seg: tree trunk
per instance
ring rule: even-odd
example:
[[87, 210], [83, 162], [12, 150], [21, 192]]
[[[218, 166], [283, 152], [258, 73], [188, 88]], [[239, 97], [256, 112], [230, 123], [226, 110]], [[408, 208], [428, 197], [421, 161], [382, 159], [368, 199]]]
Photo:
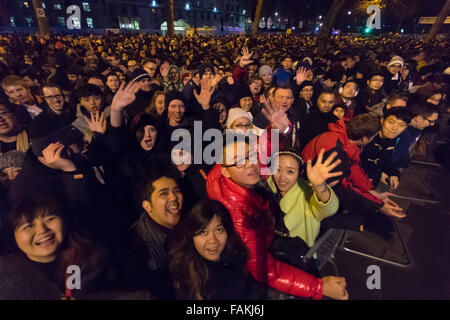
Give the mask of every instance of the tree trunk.
[[43, 16], [38, 15], [38, 10], [43, 13], [44, 11], [42, 7], [42, 1], [40, 0], [32, 0], [32, 3], [36, 18], [38, 24], [39, 30], [40, 33], [47, 34], [50, 32], [50, 28], [46, 18], [45, 16], [41, 17]]
[[174, 0], [166, 0], [166, 11], [167, 31], [167, 36], [172, 37], [176, 36], [175, 35], [174, 20]]
[[450, 11], [450, 0], [447, 0], [440, 12], [439, 15], [425, 39], [426, 44], [427, 43], [433, 40], [436, 36]]
[[255, 14], [255, 18], [253, 23], [252, 32], [252, 36], [256, 36], [258, 32], [260, 19], [261, 19], [263, 4], [263, 0], [258, 0], [258, 1]]
[[324, 53], [326, 46], [331, 34], [335, 19], [337, 15], [344, 5], [347, 0], [334, 0], [332, 5], [329, 10], [324, 20], [323, 25], [319, 32], [317, 39], [317, 44], [319, 48], [319, 53]]

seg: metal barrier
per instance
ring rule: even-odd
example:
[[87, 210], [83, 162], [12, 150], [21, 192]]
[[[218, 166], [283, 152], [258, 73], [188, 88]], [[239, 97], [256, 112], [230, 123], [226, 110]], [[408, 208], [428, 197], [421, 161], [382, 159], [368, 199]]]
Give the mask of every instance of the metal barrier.
[[328, 261], [332, 265], [336, 276], [338, 276], [338, 270], [336, 265], [334, 261], [334, 255], [344, 235], [345, 230], [337, 229], [328, 229], [322, 236], [316, 240], [314, 244], [302, 258], [304, 263], [306, 264], [314, 259], [318, 270], [320, 272]]

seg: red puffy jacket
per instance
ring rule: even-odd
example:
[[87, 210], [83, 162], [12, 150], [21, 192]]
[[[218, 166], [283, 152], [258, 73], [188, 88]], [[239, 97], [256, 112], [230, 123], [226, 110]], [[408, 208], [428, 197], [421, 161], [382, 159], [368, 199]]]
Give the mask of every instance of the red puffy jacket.
[[344, 177], [339, 181], [343, 186], [355, 192], [369, 201], [371, 205], [379, 208], [383, 205], [383, 201], [372, 195], [369, 191], [373, 189], [372, 182], [360, 166], [360, 151], [359, 147], [349, 142], [346, 130], [345, 122], [342, 118], [335, 123], [329, 123], [329, 130], [310, 141], [307, 146], [303, 149], [302, 154], [304, 161], [312, 160], [316, 159], [321, 149], [325, 149], [324, 159], [326, 159], [327, 155], [334, 151], [338, 153], [337, 157], [343, 162], [333, 171], [343, 171]]
[[226, 206], [230, 213], [236, 230], [239, 235], [249, 250], [250, 256], [247, 266], [248, 270], [257, 281], [265, 283], [270, 287], [289, 294], [302, 297], [311, 297], [318, 300], [322, 297], [323, 281], [299, 269], [275, 259], [269, 252], [269, 249], [273, 238], [274, 230], [273, 220], [268, 201], [263, 199], [252, 190], [241, 186], [237, 184], [230, 179], [223, 176], [220, 170], [222, 165], [218, 164], [210, 171], [207, 180], [207, 193], [210, 198], [219, 201]]

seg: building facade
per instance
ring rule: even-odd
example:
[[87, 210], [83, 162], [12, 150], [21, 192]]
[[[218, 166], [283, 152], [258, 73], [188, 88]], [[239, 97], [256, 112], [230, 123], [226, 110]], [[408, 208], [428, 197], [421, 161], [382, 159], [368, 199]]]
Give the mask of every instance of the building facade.
[[[135, 1], [115, 0], [42, 0], [43, 6], [46, 18], [52, 30], [56, 32], [70, 31], [68, 27], [68, 19], [72, 20], [74, 28], [82, 32], [99, 31], [107, 29], [121, 29], [135, 31], [141, 30], [146, 31], [160, 31], [161, 25], [166, 19], [166, 11], [164, 0]], [[246, 12], [241, 5], [241, 0], [174, 0], [174, 21], [182, 20], [192, 27], [214, 27], [218, 30], [234, 30], [245, 27]], [[0, 0], [0, 28], [4, 31], [18, 31], [37, 30], [37, 22], [31, 0]], [[79, 6], [79, 15], [73, 9], [73, 5]]]

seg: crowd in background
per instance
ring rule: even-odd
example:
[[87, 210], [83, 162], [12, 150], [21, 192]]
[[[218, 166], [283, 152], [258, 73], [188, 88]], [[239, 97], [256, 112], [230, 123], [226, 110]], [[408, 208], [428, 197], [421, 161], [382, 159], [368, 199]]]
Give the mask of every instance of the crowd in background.
[[[449, 111], [448, 100], [450, 42], [444, 38], [425, 45], [422, 40], [406, 36], [353, 37], [349, 36], [332, 37], [323, 53], [316, 45], [314, 36], [197, 36], [172, 38], [143, 33], [139, 34], [76, 35], [0, 34], [0, 233], [0, 299], [112, 298], [161, 299], [284, 299], [319, 298], [349, 299], [345, 278], [325, 275], [300, 259], [327, 229], [336, 228], [362, 232], [372, 231], [387, 240], [392, 239], [393, 219], [405, 219], [406, 213], [379, 185], [395, 191], [401, 183], [401, 172], [409, 166], [412, 149], [424, 149], [423, 132], [436, 132], [445, 126]], [[208, 145], [194, 134], [195, 121], [201, 121], [201, 134], [212, 128], [226, 135], [233, 134], [241, 139], [224, 140], [220, 163], [194, 162], [194, 147], [206, 151]], [[81, 288], [67, 288], [68, 267], [76, 264], [81, 270]], [[175, 136], [179, 128], [191, 133], [192, 152], [180, 148]], [[450, 148], [445, 143], [437, 156], [447, 166]], [[278, 170], [267, 174], [261, 161], [266, 155]], [[268, 137], [274, 128], [278, 139]]]

